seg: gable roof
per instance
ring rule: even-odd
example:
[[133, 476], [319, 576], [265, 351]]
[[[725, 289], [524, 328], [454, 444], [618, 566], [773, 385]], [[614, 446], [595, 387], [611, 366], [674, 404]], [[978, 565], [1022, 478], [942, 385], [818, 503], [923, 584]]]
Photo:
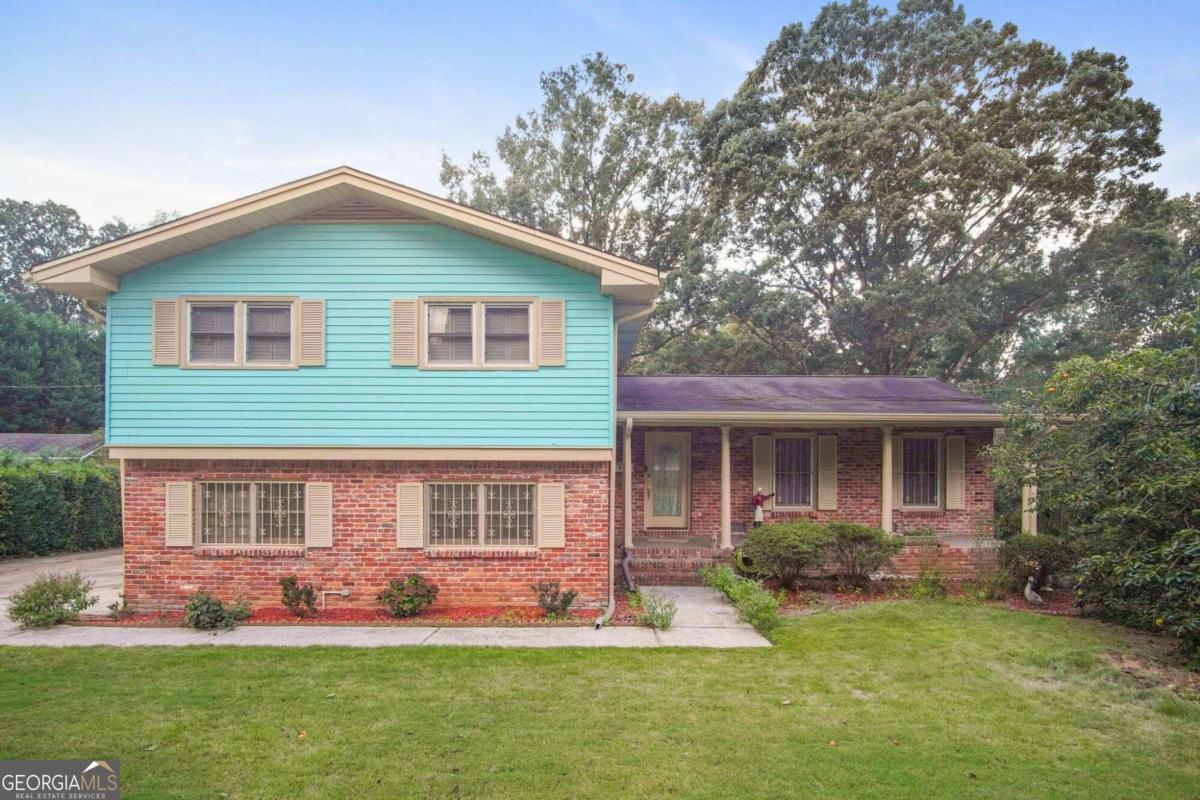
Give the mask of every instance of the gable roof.
[[161, 261], [278, 224], [303, 220], [328, 221], [344, 220], [366, 206], [394, 213], [396, 221], [422, 221], [445, 225], [600, 277], [602, 292], [627, 305], [646, 305], [656, 296], [660, 283], [656, 269], [348, 167], [341, 166], [198, 212], [34, 267], [28, 276], [37, 283], [85, 299], [100, 299], [118, 289], [121, 275]]
[[932, 378], [887, 376], [713, 376], [627, 376], [619, 378], [618, 409], [622, 417], [674, 419], [696, 418], [763, 419], [793, 419], [797, 421], [869, 421], [919, 422], [935, 420], [968, 424], [998, 424], [1003, 420], [1000, 412], [987, 401]]
[[101, 438], [89, 433], [75, 434], [31, 433], [0, 433], [0, 450], [9, 450], [29, 454], [46, 452], [61, 456], [81, 457], [91, 453], [103, 445]]

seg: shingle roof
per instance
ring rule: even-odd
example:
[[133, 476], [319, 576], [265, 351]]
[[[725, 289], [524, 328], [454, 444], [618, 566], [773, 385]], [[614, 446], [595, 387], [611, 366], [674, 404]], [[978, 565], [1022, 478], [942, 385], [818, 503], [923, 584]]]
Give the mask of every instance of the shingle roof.
[[999, 411], [986, 401], [933, 378], [882, 376], [629, 376], [618, 378], [618, 407], [621, 411], [642, 412], [690, 412], [850, 414], [928, 414], [932, 415], [995, 414]]
[[94, 434], [9, 433], [0, 433], [0, 450], [11, 450], [26, 453], [36, 453], [47, 451], [65, 455], [73, 454], [81, 456], [94, 450], [103, 443]]

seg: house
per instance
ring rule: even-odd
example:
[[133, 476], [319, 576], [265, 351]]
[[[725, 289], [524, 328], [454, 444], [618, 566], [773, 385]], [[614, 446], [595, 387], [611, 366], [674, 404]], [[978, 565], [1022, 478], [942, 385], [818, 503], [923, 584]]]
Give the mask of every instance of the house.
[[[578, 591], [583, 605], [601, 608], [609, 601], [615, 561], [628, 550], [643, 580], [687, 578], [697, 563], [723, 557], [751, 520], [750, 497], [759, 486], [773, 495], [766, 516], [855, 520], [897, 531], [934, 531], [943, 545], [926, 554], [952, 574], [972, 569], [971, 543], [991, 537], [992, 491], [980, 454], [1002, 419], [985, 402], [930, 379], [849, 377], [616, 377], [661, 286], [656, 270], [344, 166], [240, 199], [41, 265], [31, 275], [40, 284], [106, 307], [106, 442], [122, 470], [126, 598], [137, 609], [179, 607], [193, 590], [275, 606], [280, 576], [293, 574], [335, 593], [330, 602], [368, 606], [388, 579], [420, 571], [439, 585], [446, 604], [530, 604], [534, 582], [553, 580]], [[899, 573], [917, 569], [911, 547], [892, 564]]]

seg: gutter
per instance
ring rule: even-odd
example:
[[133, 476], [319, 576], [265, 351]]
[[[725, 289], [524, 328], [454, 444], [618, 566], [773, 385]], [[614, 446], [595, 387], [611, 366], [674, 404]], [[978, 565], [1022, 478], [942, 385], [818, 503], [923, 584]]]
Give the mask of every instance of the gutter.
[[[595, 628], [599, 629], [608, 623], [615, 611], [615, 509], [616, 487], [616, 462], [615, 457], [610, 462], [610, 486], [608, 516], [609, 525], [607, 566], [608, 572], [608, 598], [607, 607], [604, 612], [595, 622]], [[613, 352], [612, 395], [611, 403], [614, 437], [616, 427], [619, 348], [619, 329], [622, 324], [646, 317], [656, 309], [658, 302], [655, 298], [646, 309], [614, 319], [612, 340]], [[622, 568], [628, 575], [628, 552], [622, 563]], [[628, 481], [630, 476], [625, 475], [623, 480]]]

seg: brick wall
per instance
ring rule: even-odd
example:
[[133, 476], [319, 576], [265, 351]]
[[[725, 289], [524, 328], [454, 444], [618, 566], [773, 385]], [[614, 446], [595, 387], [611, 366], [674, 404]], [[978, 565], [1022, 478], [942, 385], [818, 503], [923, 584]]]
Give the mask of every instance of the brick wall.
[[[294, 574], [327, 590], [351, 589], [350, 598], [328, 596], [329, 606], [374, 606], [375, 596], [390, 578], [421, 572], [440, 587], [439, 605], [534, 605], [533, 583], [552, 579], [581, 593], [577, 605], [597, 608], [607, 599], [608, 463], [245, 462], [127, 461], [125, 467], [124, 583], [127, 602], [135, 611], [181, 607], [190, 593], [201, 589], [226, 600], [245, 598], [257, 607], [280, 605], [279, 577]], [[421, 480], [481, 481], [490, 480], [551, 481], [566, 484], [566, 547], [536, 551], [473, 551], [469, 556], [448, 558], [420, 549], [396, 548], [395, 484]], [[165, 483], [200, 479], [330, 481], [334, 486], [333, 548], [282, 547], [264, 551], [219, 547], [187, 548], [165, 546]]]
[[[822, 434], [838, 434], [838, 509], [833, 511], [766, 512], [767, 521], [804, 517], [825, 521], [836, 519], [878, 526], [881, 520], [882, 434], [880, 428], [844, 428], [813, 431]], [[644, 448], [646, 431], [685, 431], [691, 434], [692, 463], [690, 524], [686, 535], [707, 537], [719, 543], [720, 515], [720, 431], [717, 427], [633, 428], [632, 527], [635, 539], [647, 534], [644, 522], [645, 483]], [[898, 533], [926, 527], [941, 536], [990, 536], [993, 532], [993, 489], [981, 451], [993, 440], [990, 428], [941, 428], [940, 433], [965, 436], [965, 501], [963, 510], [906, 510], [896, 507], [893, 512], [894, 528]], [[752, 526], [753, 513], [750, 501], [754, 493], [752, 437], [773, 432], [769, 429], [733, 428], [730, 434], [732, 523]], [[623, 531], [623, 474], [618, 475], [616, 520], [618, 531]], [[649, 531], [656, 535], [685, 535], [682, 531], [655, 530]], [[622, 464], [623, 436], [618, 435], [618, 465]], [[904, 433], [906, 429], [897, 428], [894, 433]]]

